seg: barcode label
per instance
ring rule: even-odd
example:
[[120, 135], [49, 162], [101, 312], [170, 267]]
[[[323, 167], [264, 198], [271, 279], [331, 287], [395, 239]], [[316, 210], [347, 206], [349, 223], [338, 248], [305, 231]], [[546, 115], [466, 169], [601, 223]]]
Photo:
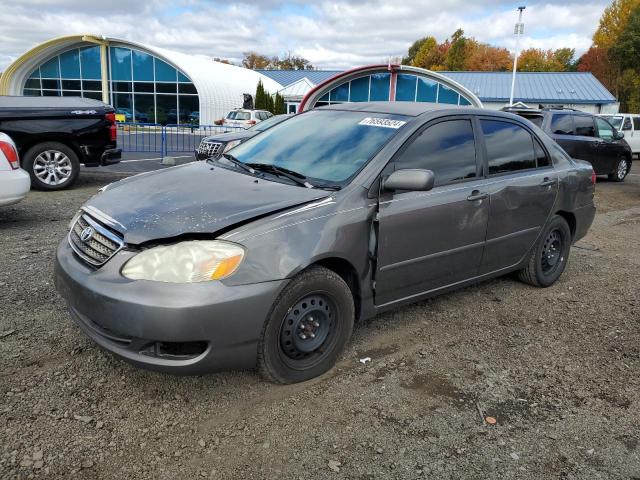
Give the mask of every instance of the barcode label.
[[403, 126], [406, 122], [405, 121], [388, 119], [382, 118], [368, 117], [359, 122], [360, 125], [365, 125], [396, 129], [398, 129]]

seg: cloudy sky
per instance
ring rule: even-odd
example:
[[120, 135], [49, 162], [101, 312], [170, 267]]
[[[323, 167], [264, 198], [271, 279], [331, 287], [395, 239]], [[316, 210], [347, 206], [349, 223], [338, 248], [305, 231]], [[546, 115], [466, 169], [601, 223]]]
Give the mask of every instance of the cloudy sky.
[[[413, 40], [430, 34], [442, 41], [459, 27], [475, 39], [514, 50], [513, 28], [518, 4], [497, 0], [478, 1], [474, 0], [317, 0], [310, 2], [299, 0], [243, 0], [117, 0], [95, 1], [60, 0], [0, 0], [3, 21], [0, 30], [0, 72], [19, 55], [41, 42], [57, 36], [76, 33], [91, 33], [127, 39], [184, 52], [226, 58], [239, 63], [243, 52], [254, 50], [268, 55], [278, 55], [289, 51], [305, 57], [320, 68], [341, 68], [384, 61], [388, 58], [403, 55]], [[573, 3], [528, 2], [525, 14], [525, 46], [544, 48], [573, 47], [579, 55], [588, 48], [600, 16], [608, 2], [589, 0]]]

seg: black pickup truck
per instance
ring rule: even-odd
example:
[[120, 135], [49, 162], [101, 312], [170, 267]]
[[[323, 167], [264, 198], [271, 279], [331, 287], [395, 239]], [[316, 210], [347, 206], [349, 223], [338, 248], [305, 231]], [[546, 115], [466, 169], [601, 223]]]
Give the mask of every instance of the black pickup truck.
[[43, 190], [59, 190], [71, 186], [76, 180], [80, 170], [80, 164], [91, 167], [116, 163], [120, 161], [122, 151], [117, 148], [117, 133], [114, 109], [100, 101], [77, 97], [36, 97], [0, 96], [0, 131], [9, 135], [17, 146], [21, 160], [21, 165], [31, 176], [32, 187]]

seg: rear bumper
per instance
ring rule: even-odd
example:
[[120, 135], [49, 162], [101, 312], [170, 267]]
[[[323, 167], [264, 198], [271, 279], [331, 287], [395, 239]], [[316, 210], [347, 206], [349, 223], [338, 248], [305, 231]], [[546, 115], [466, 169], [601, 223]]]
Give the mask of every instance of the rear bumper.
[[118, 148], [112, 148], [104, 150], [104, 146], [81, 146], [82, 158], [81, 162], [87, 167], [93, 167], [111, 165], [120, 162], [121, 158], [122, 150]]
[[573, 240], [575, 242], [579, 240], [584, 237], [587, 233], [592, 224], [595, 217], [596, 209], [595, 205], [591, 204], [586, 206], [581, 207], [573, 211], [576, 219], [576, 229]]
[[[144, 368], [178, 374], [200, 374], [221, 370], [256, 367], [258, 343], [264, 322], [277, 295], [286, 284], [286, 280], [228, 287], [221, 282], [206, 282], [198, 284], [181, 284], [128, 280], [120, 274], [121, 267], [135, 254], [123, 250], [96, 271], [81, 262], [64, 239], [58, 247], [55, 265], [55, 286], [67, 303], [71, 314], [83, 332], [104, 349], [129, 362]], [[189, 355], [172, 355], [166, 353], [167, 346], [175, 350], [191, 349]]]
[[107, 150], [103, 153], [101, 157], [100, 164], [104, 166], [118, 163], [121, 161], [122, 153], [122, 149], [111, 149]]
[[26, 196], [30, 189], [30, 178], [28, 173], [20, 168], [16, 170], [0, 171], [0, 206], [8, 205], [16, 203], [23, 199]]

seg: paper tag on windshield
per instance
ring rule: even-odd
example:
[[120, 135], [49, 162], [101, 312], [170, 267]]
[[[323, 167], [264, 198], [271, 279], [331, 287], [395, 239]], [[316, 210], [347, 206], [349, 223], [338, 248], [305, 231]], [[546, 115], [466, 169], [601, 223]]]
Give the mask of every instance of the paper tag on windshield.
[[403, 126], [406, 122], [405, 121], [382, 118], [368, 117], [362, 120], [359, 124], [364, 125], [374, 126], [387, 128], [398, 129]]

